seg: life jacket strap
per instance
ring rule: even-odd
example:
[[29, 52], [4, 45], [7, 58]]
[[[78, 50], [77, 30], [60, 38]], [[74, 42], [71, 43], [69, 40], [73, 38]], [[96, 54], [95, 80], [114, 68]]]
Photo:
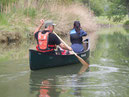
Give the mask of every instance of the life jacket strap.
[[37, 51], [42, 52], [47, 52], [54, 51], [54, 49], [46, 50], [41, 50], [38, 48], [38, 44], [36, 47]]

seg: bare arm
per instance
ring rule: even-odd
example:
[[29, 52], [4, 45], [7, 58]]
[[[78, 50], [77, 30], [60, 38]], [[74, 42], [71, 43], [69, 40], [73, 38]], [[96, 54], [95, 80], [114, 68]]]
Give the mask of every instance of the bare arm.
[[68, 46], [69, 47], [66, 46], [62, 43], [61, 42], [59, 46], [64, 49], [67, 50], [73, 51], [72, 50], [72, 48]]
[[40, 21], [41, 23], [36, 29], [34, 32], [34, 34], [39, 31], [44, 23], [44, 20], [42, 18]]

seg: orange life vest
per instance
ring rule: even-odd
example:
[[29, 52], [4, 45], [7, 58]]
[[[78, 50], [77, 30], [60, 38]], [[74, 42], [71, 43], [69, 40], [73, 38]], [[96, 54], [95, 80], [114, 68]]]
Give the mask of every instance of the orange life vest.
[[38, 35], [38, 45], [36, 47], [37, 50], [41, 52], [46, 52], [53, 51], [56, 46], [54, 45], [48, 45], [49, 36], [49, 32], [47, 32], [43, 34], [41, 33], [43, 32], [39, 32]]

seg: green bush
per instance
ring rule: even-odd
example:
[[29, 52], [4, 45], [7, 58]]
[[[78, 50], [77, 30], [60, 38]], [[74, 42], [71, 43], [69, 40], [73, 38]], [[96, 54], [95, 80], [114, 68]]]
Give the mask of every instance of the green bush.
[[129, 20], [128, 20], [123, 24], [125, 25], [129, 25]]

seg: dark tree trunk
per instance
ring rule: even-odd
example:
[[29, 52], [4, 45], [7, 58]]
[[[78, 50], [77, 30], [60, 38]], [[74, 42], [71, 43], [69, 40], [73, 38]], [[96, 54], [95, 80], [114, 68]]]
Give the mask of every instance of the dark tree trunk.
[[[127, 7], [128, 19], [129, 17], [129, 6], [127, 6]], [[128, 3], [128, 5], [129, 5], [129, 4]]]
[[126, 4], [128, 16], [129, 19], [129, 0], [126, 0]]

